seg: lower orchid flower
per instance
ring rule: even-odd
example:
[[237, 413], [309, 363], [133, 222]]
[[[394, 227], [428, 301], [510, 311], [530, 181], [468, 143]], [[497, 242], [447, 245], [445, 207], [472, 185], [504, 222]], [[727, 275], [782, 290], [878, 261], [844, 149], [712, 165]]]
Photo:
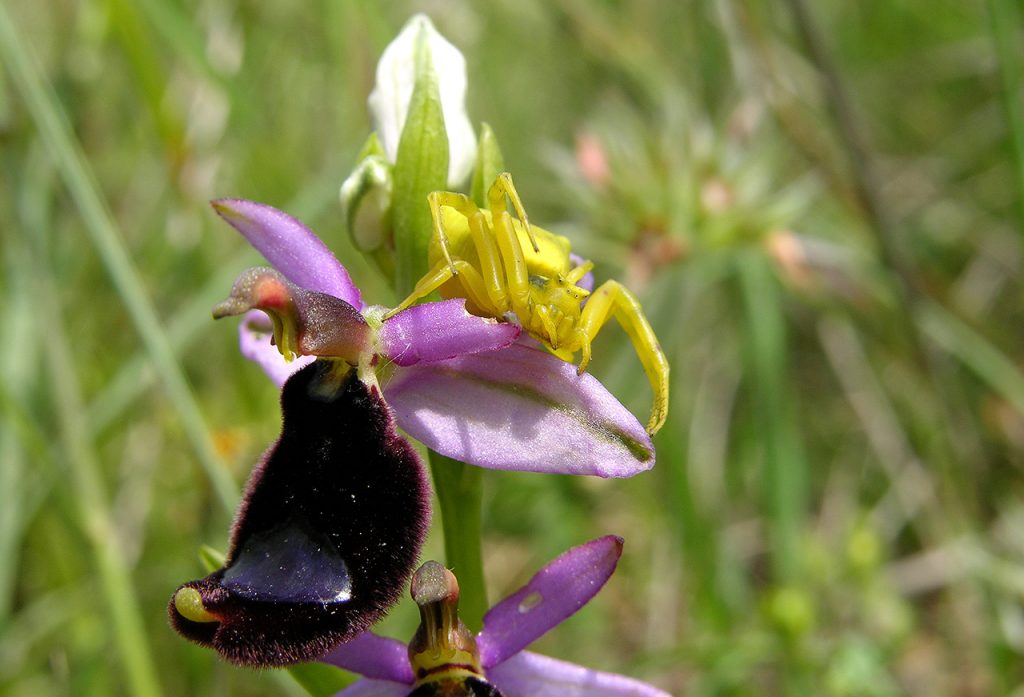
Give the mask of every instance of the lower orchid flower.
[[347, 272], [321, 240], [300, 222], [271, 206], [233, 198], [214, 202], [214, 209], [264, 255], [276, 269], [250, 269], [240, 277], [227, 300], [214, 309], [217, 317], [261, 310], [270, 318], [273, 330], [259, 313], [248, 313], [240, 328], [242, 353], [260, 364], [277, 385], [315, 357], [340, 359], [358, 367], [360, 379], [379, 386], [400, 427], [433, 450], [461, 462], [497, 469], [626, 478], [654, 466], [654, 445], [641, 424], [594, 378], [542, 350], [519, 341], [520, 326], [468, 314], [463, 298], [412, 306], [383, 321], [384, 307], [364, 305]]
[[436, 562], [426, 562], [413, 577], [411, 593], [420, 610], [421, 624], [409, 646], [367, 631], [323, 656], [320, 660], [365, 676], [335, 697], [563, 697], [669, 697], [666, 693], [650, 685], [624, 676], [597, 671], [525, 651], [528, 645], [577, 612], [604, 586], [616, 567], [624, 542], [618, 537], [606, 536], [569, 550], [540, 570], [526, 585], [496, 605], [485, 615], [483, 630], [474, 636], [458, 618], [459, 587], [453, 574]]

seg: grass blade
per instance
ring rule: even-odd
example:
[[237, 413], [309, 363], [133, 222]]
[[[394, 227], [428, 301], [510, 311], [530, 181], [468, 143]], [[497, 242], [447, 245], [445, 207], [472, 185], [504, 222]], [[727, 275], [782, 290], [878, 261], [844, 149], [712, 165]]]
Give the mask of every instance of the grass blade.
[[81, 214], [84, 226], [99, 254], [145, 346], [167, 394], [181, 419], [183, 428], [204, 468], [218, 498], [227, 511], [234, 510], [238, 497], [238, 487], [215, 451], [205, 422], [136, 271], [126, 251], [112, 217], [107, 209], [56, 97], [27, 52], [5, 7], [0, 5], [0, 52], [52, 158]]
[[59, 427], [62, 453], [70, 473], [71, 498], [76, 506], [81, 529], [90, 544], [101, 593], [106, 606], [114, 640], [121, 658], [131, 694], [143, 697], [160, 695], [161, 691], [130, 570], [122, 552], [122, 545], [103, 485], [100, 465], [87, 433], [81, 390], [57, 297], [56, 281], [41, 251], [34, 252], [35, 287], [33, 295], [38, 313], [47, 318], [47, 337], [44, 346], [52, 393], [51, 399]]
[[768, 260], [755, 251], [739, 259], [739, 275], [746, 311], [748, 344], [747, 353], [762, 444], [763, 483], [773, 551], [773, 565], [778, 583], [795, 582], [799, 575], [800, 537], [807, 506], [807, 468], [794, 419], [795, 409], [786, 377], [789, 371], [786, 326], [779, 289]]

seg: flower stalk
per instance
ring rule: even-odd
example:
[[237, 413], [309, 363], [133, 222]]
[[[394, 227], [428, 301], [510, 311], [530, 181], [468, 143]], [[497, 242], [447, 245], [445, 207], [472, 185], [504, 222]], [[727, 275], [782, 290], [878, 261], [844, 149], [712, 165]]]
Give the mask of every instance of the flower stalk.
[[473, 467], [431, 451], [430, 464], [435, 489], [440, 505], [447, 566], [454, 570], [460, 580], [460, 613], [467, 625], [474, 631], [479, 631], [488, 606], [482, 558], [481, 529], [482, 487], [482, 473], [480, 468]]
[[[427, 198], [431, 192], [444, 189], [454, 174], [450, 172], [451, 151], [447, 118], [460, 124], [465, 118], [464, 104], [442, 105], [442, 94], [452, 94], [439, 84], [439, 80], [452, 79], [462, 82], [463, 92], [455, 91], [457, 103], [464, 97], [464, 64], [452, 74], [439, 74], [435, 66], [436, 49], [443, 40], [426, 17], [413, 17], [392, 47], [401, 49], [403, 36], [413, 31], [413, 87], [398, 145], [393, 174], [392, 223], [395, 257], [393, 287], [399, 297], [407, 295], [427, 270], [428, 252], [432, 223]], [[440, 504], [446, 560], [460, 577], [462, 615], [473, 630], [480, 628], [487, 605], [485, 581], [483, 572], [481, 535], [482, 477], [480, 470], [430, 450], [429, 458], [434, 486]], [[385, 112], [402, 113], [402, 105], [381, 105], [383, 90], [379, 84], [370, 106], [384, 107]]]

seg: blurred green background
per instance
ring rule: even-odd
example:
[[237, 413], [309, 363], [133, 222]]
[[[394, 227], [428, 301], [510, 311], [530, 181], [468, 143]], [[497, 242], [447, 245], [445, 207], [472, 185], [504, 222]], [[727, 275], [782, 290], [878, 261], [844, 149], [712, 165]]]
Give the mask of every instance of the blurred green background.
[[[1024, 325], [1020, 273], [1024, 216], [1024, 119], [1021, 108], [1022, 16], [1014, 0], [908, 2], [503, 0], [499, 2], [260, 2], [229, 0], [5, 0], [0, 9], [0, 213], [3, 300], [0, 305], [0, 693], [7, 695], [305, 695], [288, 674], [234, 669], [172, 633], [164, 607], [177, 583], [203, 575], [197, 548], [226, 546], [230, 499], [279, 427], [277, 395], [258, 368], [238, 356], [234, 324], [212, 322], [208, 310], [258, 256], [206, 206], [211, 197], [240, 196], [276, 205], [303, 220], [329, 242], [373, 302], [396, 300], [343, 233], [336, 193], [371, 127], [365, 106], [379, 53], [412, 12], [425, 11], [468, 58], [470, 117], [491, 123], [533, 222], [569, 235], [577, 252], [596, 261], [598, 278], [619, 277], [639, 295], [672, 361], [673, 399], [654, 471], [625, 482], [491, 472], [484, 477], [485, 561], [491, 599], [496, 601], [569, 546], [612, 532], [628, 540], [619, 572], [590, 606], [533, 647], [545, 654], [646, 679], [676, 695], [1024, 695]], [[644, 420], [651, 396], [623, 332], [609, 327], [596, 342], [594, 372]], [[405, 640], [415, 627], [415, 611], [404, 601], [380, 630]], [[437, 520], [425, 555], [442, 558]]]

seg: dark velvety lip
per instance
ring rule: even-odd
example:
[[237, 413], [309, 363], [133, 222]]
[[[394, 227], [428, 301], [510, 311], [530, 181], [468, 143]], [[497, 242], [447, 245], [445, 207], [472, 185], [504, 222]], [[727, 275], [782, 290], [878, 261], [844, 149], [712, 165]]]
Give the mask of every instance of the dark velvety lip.
[[195, 621], [179, 613], [173, 596], [167, 610], [173, 627], [186, 638], [214, 649], [230, 662], [253, 666], [278, 666], [313, 659], [372, 625], [398, 600], [410, 577], [429, 523], [429, 487], [421, 462], [412, 447], [395, 430], [392, 416], [376, 387], [365, 384], [352, 371], [339, 373], [337, 363], [320, 359], [290, 377], [282, 392], [283, 427], [280, 437], [252, 472], [234, 522], [226, 565], [205, 578], [181, 585], [199, 594], [197, 619], [206, 611], [214, 621]]

